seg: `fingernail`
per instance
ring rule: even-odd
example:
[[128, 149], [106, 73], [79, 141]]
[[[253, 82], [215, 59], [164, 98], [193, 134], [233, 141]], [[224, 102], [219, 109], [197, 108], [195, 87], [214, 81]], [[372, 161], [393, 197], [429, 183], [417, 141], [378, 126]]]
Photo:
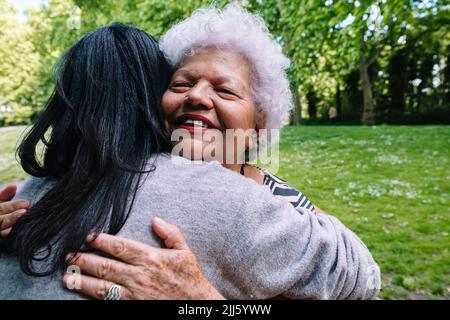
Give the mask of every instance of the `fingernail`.
[[93, 241], [95, 239], [95, 235], [93, 234], [89, 234], [86, 238], [86, 242], [88, 242], [88, 243]]
[[164, 220], [158, 217], [155, 217], [154, 219], [154, 223], [155, 223], [162, 227], [165, 227], [167, 224]]
[[27, 210], [25, 209], [21, 209], [17, 211], [17, 214], [21, 215], [27, 212]]
[[66, 263], [70, 263], [73, 259], [75, 257], [75, 253], [70, 253], [66, 255], [65, 260]]
[[68, 289], [73, 290], [75, 286], [76, 280], [75, 276], [71, 275], [67, 275], [63, 277], [63, 281]]
[[30, 202], [26, 200], [19, 200], [18, 204], [21, 206], [25, 207], [29, 207], [30, 206]]

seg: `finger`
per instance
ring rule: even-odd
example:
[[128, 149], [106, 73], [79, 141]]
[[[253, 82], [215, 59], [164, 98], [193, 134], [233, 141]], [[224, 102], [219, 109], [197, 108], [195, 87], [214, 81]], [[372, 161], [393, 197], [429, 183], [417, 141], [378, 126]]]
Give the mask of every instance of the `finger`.
[[183, 236], [178, 228], [174, 225], [168, 223], [160, 218], [156, 217], [152, 221], [152, 227], [155, 232], [160, 238], [164, 240], [166, 248], [182, 250], [190, 250]]
[[[74, 291], [79, 292], [87, 296], [100, 300], [104, 300], [109, 290], [115, 283], [109, 281], [95, 278], [89, 276], [72, 273], [67, 273], [63, 278], [63, 282], [65, 287], [69, 289]], [[121, 299], [125, 300], [131, 296], [126, 288], [122, 286], [121, 289]]]
[[3, 231], [12, 227], [22, 215], [26, 213], [26, 211], [25, 209], [21, 209], [12, 213], [1, 216], [0, 217], [0, 231]]
[[100, 250], [113, 256], [127, 263], [131, 264], [135, 264], [141, 261], [144, 257], [148, 256], [149, 252], [157, 248], [155, 248], [145, 245], [139, 242], [103, 233], [102, 233], [92, 239], [92, 236], [89, 236], [87, 240], [90, 246], [96, 249]]
[[16, 194], [17, 186], [12, 184], [4, 187], [0, 192], [0, 202], [7, 201], [11, 200], [14, 196]]
[[7, 229], [2, 231], [0, 231], [0, 236], [2, 237], [6, 237], [11, 232], [12, 228]]
[[66, 261], [72, 265], [78, 266], [83, 273], [86, 273], [97, 278], [106, 280], [114, 282], [120, 284], [125, 285], [129, 274], [133, 271], [133, 266], [131, 266], [119, 261], [99, 256], [95, 254], [84, 253], [80, 253], [71, 258], [69, 254]]
[[15, 211], [22, 209], [28, 209], [31, 203], [27, 200], [16, 200], [14, 201], [9, 201], [1, 203], [0, 204], [0, 215], [4, 215], [13, 213]]

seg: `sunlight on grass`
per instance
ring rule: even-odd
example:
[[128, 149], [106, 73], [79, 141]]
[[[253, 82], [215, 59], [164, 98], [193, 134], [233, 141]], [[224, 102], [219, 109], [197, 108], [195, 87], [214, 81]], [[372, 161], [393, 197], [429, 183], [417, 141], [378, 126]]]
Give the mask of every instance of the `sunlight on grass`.
[[413, 126], [341, 127], [304, 127], [289, 127], [284, 130], [280, 148], [281, 160], [280, 175], [308, 195], [316, 205], [338, 217], [364, 240], [382, 269], [383, 283], [381, 298], [438, 298], [450, 293], [450, 262], [449, 249], [450, 209], [449, 205], [450, 177], [449, 156], [450, 128], [443, 126]]
[[24, 133], [27, 127], [25, 126], [18, 126], [12, 127], [0, 128], [0, 185], [9, 182], [15, 182], [23, 180], [27, 175], [23, 171], [17, 161], [15, 157], [15, 152], [20, 140]]

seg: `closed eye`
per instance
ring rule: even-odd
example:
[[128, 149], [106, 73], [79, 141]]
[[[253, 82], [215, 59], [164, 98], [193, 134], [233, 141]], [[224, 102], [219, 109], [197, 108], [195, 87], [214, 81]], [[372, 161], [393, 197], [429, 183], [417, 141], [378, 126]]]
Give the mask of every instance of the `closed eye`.
[[182, 82], [176, 82], [170, 85], [172, 86], [170, 87], [175, 88], [180, 88], [191, 87], [191, 84], [190, 83]]
[[217, 88], [216, 90], [217, 92], [226, 94], [230, 95], [237, 96], [235, 93], [230, 90], [226, 88]]

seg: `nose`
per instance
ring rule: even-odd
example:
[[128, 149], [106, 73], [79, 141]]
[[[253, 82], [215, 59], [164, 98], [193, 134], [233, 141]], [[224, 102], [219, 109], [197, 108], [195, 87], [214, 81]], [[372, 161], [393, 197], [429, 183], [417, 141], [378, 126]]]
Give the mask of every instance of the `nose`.
[[210, 96], [209, 87], [206, 83], [203, 83], [199, 82], [188, 91], [186, 97], [186, 103], [187, 103], [193, 106], [200, 107], [207, 109], [209, 109], [213, 108], [213, 102]]

